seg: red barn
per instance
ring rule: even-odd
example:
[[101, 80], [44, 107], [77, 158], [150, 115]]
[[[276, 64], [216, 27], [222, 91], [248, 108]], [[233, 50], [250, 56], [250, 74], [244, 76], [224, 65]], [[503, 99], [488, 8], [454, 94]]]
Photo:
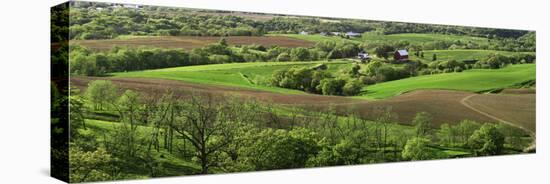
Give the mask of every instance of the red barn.
[[404, 61], [408, 60], [408, 56], [409, 56], [408, 52], [405, 50], [398, 50], [394, 52], [394, 60], [403, 61]]

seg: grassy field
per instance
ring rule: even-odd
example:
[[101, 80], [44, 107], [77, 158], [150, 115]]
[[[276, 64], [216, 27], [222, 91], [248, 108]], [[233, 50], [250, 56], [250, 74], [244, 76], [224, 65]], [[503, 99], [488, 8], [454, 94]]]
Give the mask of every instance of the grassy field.
[[[315, 62], [272, 62], [250, 63], [238, 63], [192, 66], [120, 73], [114, 73], [114, 77], [133, 77], [166, 79], [177, 80], [201, 84], [220, 85], [239, 87], [250, 89], [255, 89], [279, 93], [290, 94], [306, 94], [303, 91], [267, 86], [266, 84], [273, 72], [279, 69], [287, 68], [295, 66], [312, 66], [321, 63], [327, 63], [329, 67], [329, 71], [337, 71], [349, 65], [349, 62], [339, 61], [330, 62], [322, 61]], [[488, 70], [484, 69], [470, 70], [460, 73], [449, 73], [416, 77], [376, 84], [367, 87], [360, 98], [380, 99], [398, 95], [410, 91], [418, 89], [447, 89], [477, 92], [503, 88], [522, 82], [535, 79], [535, 64], [526, 64], [524, 65], [516, 65], [497, 70]]]
[[467, 36], [456, 35], [434, 34], [413, 33], [409, 33], [395, 34], [384, 35], [369, 33], [364, 33], [361, 38], [356, 38], [346, 39], [336, 36], [324, 36], [317, 34], [308, 35], [292, 34], [274, 34], [269, 36], [284, 36], [292, 38], [300, 39], [313, 42], [325, 41], [326, 40], [334, 41], [338, 42], [347, 41], [358, 43], [366, 42], [383, 41], [408, 41], [409, 43], [416, 44], [427, 42], [436, 41], [454, 41], [459, 40], [462, 42], [471, 42], [480, 44], [489, 42], [486, 38]]
[[265, 84], [275, 70], [297, 66], [313, 66], [320, 63], [327, 63], [331, 69], [328, 70], [336, 70], [340, 68], [340, 65], [346, 65], [350, 62], [336, 61], [329, 62], [323, 61], [317, 61], [315, 62], [268, 62], [246, 63], [240, 63], [220, 64], [180, 67], [152, 70], [130, 72], [114, 73], [112, 74], [116, 77], [132, 77], [153, 78], [177, 80], [203, 84], [232, 86], [252, 89], [256, 89], [287, 94], [304, 94], [305, 92], [297, 90], [266, 86]]
[[413, 33], [391, 34], [387, 35], [371, 34], [367, 33], [362, 35], [362, 41], [407, 41], [410, 43], [415, 44], [434, 41], [454, 41], [459, 40], [463, 42], [486, 43], [488, 42], [488, 39], [479, 37], [465, 36], [457, 35], [435, 34]]
[[455, 60], [459, 61], [466, 60], [478, 60], [485, 59], [488, 55], [493, 54], [501, 54], [507, 56], [515, 55], [519, 53], [530, 54], [536, 54], [533, 52], [514, 52], [506, 51], [486, 50], [465, 50], [461, 49], [459, 50], [434, 50], [424, 51], [424, 58], [417, 57], [411, 54], [411, 59], [418, 59], [427, 62], [432, 62], [432, 55], [436, 53], [437, 61], [442, 61]]
[[515, 65], [496, 70], [486, 69], [477, 69], [469, 70], [459, 73], [449, 73], [433, 75], [428, 75], [387, 82], [377, 84], [366, 87], [362, 97], [380, 99], [395, 96], [407, 92], [419, 89], [446, 89], [467, 91], [476, 92], [486, 91], [511, 86], [515, 84], [530, 80], [535, 80], [535, 64], [524, 64], [522, 65]]

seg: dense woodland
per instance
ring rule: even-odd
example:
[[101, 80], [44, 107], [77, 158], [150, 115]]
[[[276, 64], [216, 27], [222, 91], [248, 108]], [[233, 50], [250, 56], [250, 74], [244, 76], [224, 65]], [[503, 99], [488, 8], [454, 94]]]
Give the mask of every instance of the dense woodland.
[[490, 39], [491, 43], [484, 45], [476, 45], [472, 43], [456, 41], [452, 42], [441, 42], [425, 43], [425, 45], [411, 45], [411, 47], [422, 47], [426, 50], [448, 48], [472, 48], [515, 51], [535, 51], [535, 32], [519, 30], [509, 30], [471, 27], [425, 24], [374, 21], [309, 17], [300, 17], [258, 14], [258, 16], [268, 16], [273, 17], [266, 21], [255, 20], [228, 14], [220, 14], [221, 11], [213, 11], [178, 8], [154, 7], [145, 6], [141, 9], [125, 8], [114, 8], [107, 4], [96, 3], [91, 5], [84, 5], [70, 10], [70, 39], [109, 39], [124, 35], [180, 36], [259, 36], [271, 33], [298, 33], [304, 30], [311, 33], [330, 32], [352, 32], [377, 34], [416, 33], [433, 33], [455, 35], [466, 35]]
[[[182, 98], [169, 94], [159, 97], [148, 96], [131, 90], [124, 91], [109, 81], [97, 80], [91, 82], [84, 93], [73, 90], [70, 97], [71, 122], [70, 171], [72, 182], [133, 178], [143, 176], [151, 177], [190, 174], [223, 173], [227, 172], [248, 171], [389, 162], [409, 160], [420, 160], [505, 154], [520, 152], [530, 143], [529, 135], [522, 130], [504, 124], [482, 123], [467, 120], [457, 123], [434, 126], [429, 113], [419, 112], [409, 125], [396, 124], [397, 115], [389, 109], [377, 109], [378, 115], [375, 120], [366, 120], [353, 113], [335, 113], [331, 110], [323, 111], [310, 111], [306, 109], [279, 107], [252, 100], [196, 94]], [[113, 122], [106, 126], [110, 131], [106, 132], [87, 124], [85, 118], [106, 119]], [[194, 164], [185, 169], [167, 163], [167, 159], [184, 160]]]

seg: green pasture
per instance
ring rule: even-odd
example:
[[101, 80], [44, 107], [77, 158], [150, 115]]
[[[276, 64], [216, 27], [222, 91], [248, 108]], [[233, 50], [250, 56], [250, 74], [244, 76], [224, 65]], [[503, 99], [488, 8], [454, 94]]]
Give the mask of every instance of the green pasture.
[[467, 70], [463, 72], [455, 73], [448, 73], [432, 75], [427, 75], [386, 82], [365, 87], [361, 97], [362, 98], [369, 98], [380, 99], [394, 96], [411, 91], [421, 89], [444, 89], [477, 92], [488, 91], [508, 87], [523, 82], [531, 80], [535, 80], [535, 64], [524, 64], [520, 65], [514, 65], [499, 69], [477, 69]]

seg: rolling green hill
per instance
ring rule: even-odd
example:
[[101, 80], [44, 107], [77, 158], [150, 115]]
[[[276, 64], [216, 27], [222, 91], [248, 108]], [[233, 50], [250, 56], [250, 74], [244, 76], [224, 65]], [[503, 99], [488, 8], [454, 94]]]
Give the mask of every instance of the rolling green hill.
[[337, 61], [330, 62], [324, 61], [317, 61], [315, 62], [271, 62], [241, 63], [219, 64], [180, 67], [152, 70], [128, 72], [113, 73], [114, 77], [134, 77], [153, 78], [177, 80], [203, 84], [232, 86], [269, 91], [274, 92], [290, 94], [304, 94], [305, 92], [297, 90], [288, 89], [268, 86], [265, 84], [275, 70], [297, 66], [313, 66], [320, 63], [327, 63], [329, 66], [329, 70], [336, 70], [341, 67], [337, 65], [344, 65], [349, 64], [349, 62]]
[[459, 40], [463, 42], [486, 43], [489, 41], [485, 38], [468, 36], [455, 35], [437, 34], [415, 33], [390, 34], [389, 35], [371, 34], [367, 33], [362, 35], [362, 41], [407, 41], [414, 44], [419, 43], [434, 41], [455, 41]]
[[533, 52], [513, 52], [507, 51], [485, 50], [472, 50], [460, 49], [458, 50], [434, 50], [424, 51], [424, 58], [417, 57], [412, 55], [411, 59], [419, 59], [423, 61], [430, 62], [432, 61], [432, 54], [436, 54], [438, 61], [442, 61], [455, 60], [459, 61], [464, 60], [478, 60], [485, 59], [488, 55], [493, 54], [501, 54], [507, 56], [515, 55], [519, 53], [530, 54], [536, 54]]
[[394, 34], [384, 35], [369, 33], [364, 33], [361, 38], [356, 38], [346, 39], [336, 36], [324, 36], [317, 34], [308, 35], [292, 34], [274, 34], [270, 36], [285, 36], [293, 38], [316, 42], [328, 40], [339, 42], [344, 41], [348, 41], [357, 43], [361, 43], [365, 41], [369, 42], [380, 41], [407, 41], [414, 44], [433, 41], [454, 41], [459, 40], [463, 42], [471, 42], [479, 44], [488, 43], [488, 41], [486, 38], [467, 36], [455, 35], [437, 34], [415, 33], [408, 33]]
[[381, 83], [369, 86], [365, 88], [361, 98], [371, 98], [380, 99], [394, 96], [411, 91], [419, 89], [445, 89], [478, 92], [485, 91], [507, 87], [530, 80], [535, 80], [536, 74], [535, 64], [525, 64], [521, 65], [514, 65], [501, 69], [494, 70], [488, 69], [477, 69], [469, 70], [459, 73], [449, 73], [432, 75], [428, 75]]

